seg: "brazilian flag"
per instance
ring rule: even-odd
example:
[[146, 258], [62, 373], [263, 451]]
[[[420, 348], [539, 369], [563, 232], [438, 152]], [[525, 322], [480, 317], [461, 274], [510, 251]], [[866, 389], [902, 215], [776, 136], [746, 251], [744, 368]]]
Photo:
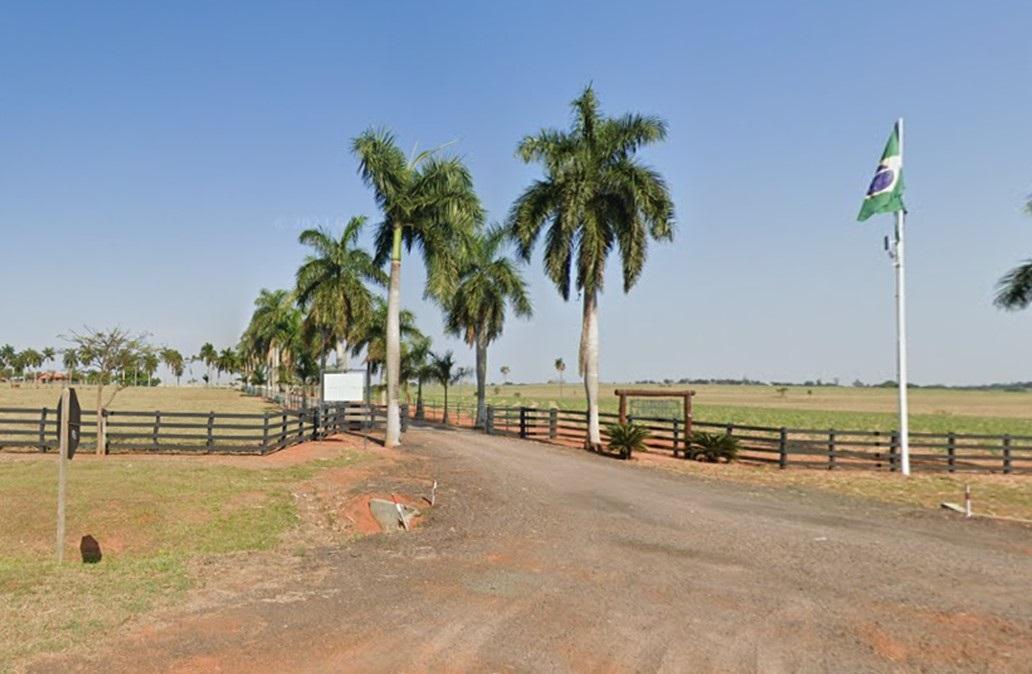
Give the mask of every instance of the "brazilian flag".
[[899, 124], [897, 123], [894, 127], [872, 180], [868, 189], [858, 216], [858, 221], [864, 221], [874, 214], [902, 211], [906, 211], [902, 198], [904, 183], [902, 171], [902, 153], [900, 145]]

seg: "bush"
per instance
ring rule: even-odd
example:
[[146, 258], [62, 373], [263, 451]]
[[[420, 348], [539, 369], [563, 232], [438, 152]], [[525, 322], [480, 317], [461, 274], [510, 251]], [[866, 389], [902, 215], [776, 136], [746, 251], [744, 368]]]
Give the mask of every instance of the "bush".
[[609, 450], [618, 452], [622, 458], [630, 458], [633, 451], [643, 450], [645, 441], [650, 435], [648, 430], [634, 423], [608, 425], [609, 436]]
[[723, 459], [729, 462], [736, 458], [739, 447], [739, 442], [737, 438], [727, 433], [708, 433], [699, 431], [692, 434], [692, 446], [688, 458], [715, 463]]

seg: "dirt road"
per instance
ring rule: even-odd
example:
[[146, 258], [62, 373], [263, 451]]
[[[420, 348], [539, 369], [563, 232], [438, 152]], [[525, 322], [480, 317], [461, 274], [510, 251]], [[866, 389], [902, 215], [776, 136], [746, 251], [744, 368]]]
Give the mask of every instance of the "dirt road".
[[37, 671], [216, 672], [369, 672], [432, 671], [535, 672], [1028, 671], [1032, 660], [1032, 533], [1026, 528], [878, 505], [838, 497], [710, 483], [569, 450], [464, 432], [420, 429], [406, 435], [406, 445], [441, 484], [438, 503], [424, 526], [409, 534], [371, 537], [309, 555], [297, 575], [201, 611], [181, 613], [158, 627], [131, 630], [88, 656], [70, 656], [37, 664]]

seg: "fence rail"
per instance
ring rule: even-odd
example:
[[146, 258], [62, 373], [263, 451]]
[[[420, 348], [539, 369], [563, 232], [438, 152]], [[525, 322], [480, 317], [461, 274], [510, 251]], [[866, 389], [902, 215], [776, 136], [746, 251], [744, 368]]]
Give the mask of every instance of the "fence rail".
[[[782, 468], [794, 467], [833, 470], [854, 469], [899, 471], [899, 439], [897, 431], [870, 431], [847, 429], [818, 429], [769, 427], [691, 420], [692, 432], [728, 433], [739, 440], [738, 461], [776, 465]], [[946, 433], [910, 433], [911, 467], [914, 471], [935, 472], [1032, 473], [1032, 436]], [[484, 427], [485, 432], [573, 446], [584, 446], [587, 434], [587, 412], [552, 408], [487, 406]], [[692, 445], [692, 437], [686, 437], [684, 420], [658, 417], [628, 417], [631, 421], [648, 429], [647, 450], [655, 452], [670, 452], [675, 456], [686, 456]], [[466, 407], [449, 405], [449, 422], [455, 425], [474, 426], [475, 408], [466, 403]], [[443, 416], [442, 406], [426, 400], [414, 418], [439, 423]], [[607, 425], [617, 423], [618, 414], [602, 412], [600, 418], [603, 443], [608, 441]]]
[[[141, 452], [243, 454], [264, 455], [304, 441], [319, 439], [346, 431], [372, 432], [383, 427], [386, 415], [382, 406], [349, 403], [263, 413], [181, 412], [104, 410], [99, 428], [95, 411], [82, 410], [81, 449], [95, 452], [99, 435], [106, 453]], [[0, 449], [33, 449], [44, 452], [58, 447], [58, 425], [56, 408], [0, 408]]]

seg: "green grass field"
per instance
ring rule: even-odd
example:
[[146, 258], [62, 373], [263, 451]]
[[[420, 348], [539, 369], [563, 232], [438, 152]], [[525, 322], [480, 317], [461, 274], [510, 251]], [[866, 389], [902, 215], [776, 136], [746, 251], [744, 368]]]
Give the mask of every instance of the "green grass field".
[[[892, 389], [840, 387], [791, 387], [782, 394], [769, 386], [697, 385], [688, 387], [695, 390], [694, 415], [697, 420], [762, 426], [824, 429], [828, 428], [890, 431], [898, 425], [896, 413], [896, 391]], [[910, 391], [911, 430], [917, 432], [944, 432], [1032, 435], [1032, 392], [976, 391], [941, 389], [919, 389]], [[559, 384], [525, 384], [488, 387], [488, 403], [501, 406], [522, 405], [580, 410], [585, 408], [583, 388], [578, 382], [569, 382], [560, 390]], [[602, 384], [600, 401], [603, 411], [617, 411], [617, 398], [612, 392], [618, 387], [681, 390], [682, 386]], [[457, 404], [472, 409], [476, 389], [469, 383], [450, 388], [450, 405]], [[441, 402], [444, 394], [440, 386], [424, 386], [424, 395], [428, 401]]]
[[[322, 470], [355, 464], [367, 458], [360, 450], [341, 449], [336, 456], [272, 468], [267, 461], [224, 465], [194, 457], [76, 457], [69, 470], [66, 563], [59, 566], [53, 560], [54, 551], [56, 475], [55, 462], [34, 456], [0, 456], [0, 615], [0, 673], [28, 655], [62, 650], [121, 624], [136, 614], [173, 602], [202, 578], [192, 568], [193, 562], [223, 554], [269, 550], [279, 544], [286, 533], [297, 525], [300, 519], [291, 492]], [[104, 557], [100, 564], [86, 566], [79, 561], [78, 542], [83, 534], [91, 534], [100, 542]]]

